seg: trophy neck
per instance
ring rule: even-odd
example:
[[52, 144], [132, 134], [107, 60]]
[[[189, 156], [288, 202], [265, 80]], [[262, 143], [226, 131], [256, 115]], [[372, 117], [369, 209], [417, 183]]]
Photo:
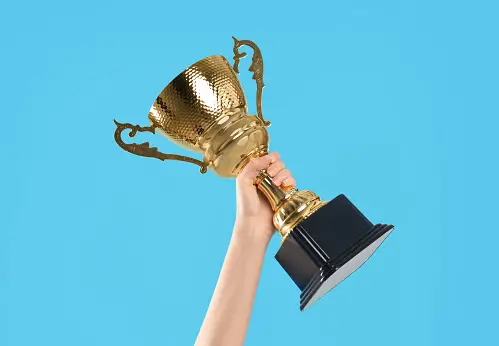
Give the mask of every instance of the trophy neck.
[[198, 144], [204, 154], [204, 160], [209, 163], [209, 168], [215, 172], [218, 176], [229, 178], [235, 178], [252, 157], [257, 157], [266, 154], [268, 150], [269, 136], [261, 120], [257, 117], [252, 115], [248, 115], [245, 106], [228, 110], [214, 121], [211, 126], [207, 129], [199, 139]]
[[266, 173], [266, 170], [262, 170], [258, 175], [255, 181], [255, 184], [259, 189], [266, 197], [270, 204], [272, 210], [274, 211], [278, 210], [280, 206], [294, 194], [299, 191], [295, 188], [282, 188], [276, 185], [272, 182], [272, 178]]
[[283, 242], [288, 235], [299, 223], [307, 218], [327, 203], [323, 201], [314, 193], [307, 190], [300, 191], [293, 187], [289, 188], [277, 186], [272, 182], [272, 179], [265, 170], [262, 170], [255, 180], [255, 184], [259, 190], [263, 193], [269, 202], [271, 207], [274, 212], [273, 223], [281, 237]]

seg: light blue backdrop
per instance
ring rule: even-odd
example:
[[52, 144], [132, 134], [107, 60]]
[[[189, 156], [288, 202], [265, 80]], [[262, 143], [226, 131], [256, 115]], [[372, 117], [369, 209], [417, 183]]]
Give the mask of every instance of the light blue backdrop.
[[[119, 149], [113, 138], [113, 119], [145, 125], [149, 107], [160, 90], [188, 65], [212, 53], [232, 58], [232, 37], [255, 40], [262, 49], [265, 65], [264, 115], [274, 123], [270, 130], [272, 149], [278, 151], [298, 179], [298, 187], [309, 189], [328, 200], [343, 192], [374, 222], [393, 223], [398, 228], [366, 265], [306, 313], [298, 312], [299, 291], [273, 258], [280, 241], [273, 238], [263, 272], [247, 341], [247, 345], [491, 345], [497, 342], [498, 280], [498, 152], [499, 8], [496, 1], [309, 1], [305, 2], [121, 1], [10, 1], [0, 4], [0, 112], [2, 128], [0, 255], [0, 346], [41, 345], [190, 345], [195, 339], [222, 264], [234, 220], [234, 181], [199, 174], [197, 166], [135, 157]], [[254, 112], [254, 87], [247, 58], [240, 66], [249, 104]], [[139, 140], [148, 140], [167, 152], [185, 153], [158, 136], [142, 135]]]

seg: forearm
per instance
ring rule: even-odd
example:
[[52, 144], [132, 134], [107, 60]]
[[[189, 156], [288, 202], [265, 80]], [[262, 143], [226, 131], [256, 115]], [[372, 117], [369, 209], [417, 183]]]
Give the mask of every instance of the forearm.
[[255, 222], [239, 220], [236, 224], [218, 281], [207, 313], [196, 342], [196, 346], [232, 346], [243, 345], [247, 330], [265, 254], [269, 241], [268, 236], [263, 236], [261, 230], [256, 229], [260, 226]]

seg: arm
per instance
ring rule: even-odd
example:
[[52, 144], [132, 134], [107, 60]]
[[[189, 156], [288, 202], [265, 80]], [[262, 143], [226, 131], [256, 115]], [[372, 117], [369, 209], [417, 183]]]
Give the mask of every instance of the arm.
[[254, 233], [256, 225], [237, 221], [234, 230], [227, 253], [211, 302], [196, 343], [197, 346], [228, 345], [243, 345], [250, 317], [265, 253], [269, 240]]
[[246, 335], [266, 249], [274, 232], [274, 227], [272, 223], [272, 212], [265, 198], [259, 194], [253, 182], [260, 170], [266, 169], [277, 185], [293, 186], [295, 182], [290, 173], [279, 159], [279, 155], [275, 153], [253, 160], [243, 169], [236, 182], [237, 189], [237, 213], [235, 225], [231, 240], [213, 296], [204, 321], [196, 341], [196, 346], [234, 346], [243, 345]]

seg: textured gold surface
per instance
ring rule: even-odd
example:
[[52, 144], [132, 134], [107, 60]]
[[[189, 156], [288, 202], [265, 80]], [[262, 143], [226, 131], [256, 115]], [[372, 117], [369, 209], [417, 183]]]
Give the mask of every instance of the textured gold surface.
[[[223, 56], [211, 56], [199, 61], [188, 68], [169, 83], [158, 96], [150, 109], [148, 118], [151, 126], [143, 127], [136, 125], [116, 123], [115, 141], [125, 150], [133, 154], [165, 160], [169, 159], [185, 161], [199, 165], [203, 174], [208, 168], [221, 177], [233, 178], [244, 168], [251, 158], [268, 154], [269, 137], [266, 128], [271, 123], [264, 119], [262, 114], [263, 60], [259, 48], [251, 41], [234, 39], [234, 70]], [[274, 212], [273, 221], [276, 228], [284, 239], [295, 226], [325, 204], [313, 192], [279, 187], [274, 184], [266, 171], [262, 171], [254, 182], [258, 188], [268, 199]], [[150, 148], [149, 143], [135, 144], [127, 144], [122, 141], [121, 134], [125, 129], [131, 129], [130, 138], [136, 135], [137, 131], [155, 133], [156, 129], [170, 140], [180, 146], [203, 155], [202, 161], [179, 155], [160, 153], [157, 148]], [[256, 101], [257, 115], [248, 115], [245, 97], [237, 76], [239, 60], [247, 54], [238, 52], [242, 46], [250, 46], [254, 53], [250, 69], [257, 86]]]
[[159, 94], [149, 112], [149, 121], [162, 131], [164, 135], [173, 142], [187, 149], [197, 152], [203, 152], [198, 144], [198, 140], [210, 126], [219, 121], [227, 110], [238, 108], [246, 108], [246, 100], [241, 86], [236, 75], [225, 58], [221, 56], [210, 56], [194, 64], [180, 74]]

